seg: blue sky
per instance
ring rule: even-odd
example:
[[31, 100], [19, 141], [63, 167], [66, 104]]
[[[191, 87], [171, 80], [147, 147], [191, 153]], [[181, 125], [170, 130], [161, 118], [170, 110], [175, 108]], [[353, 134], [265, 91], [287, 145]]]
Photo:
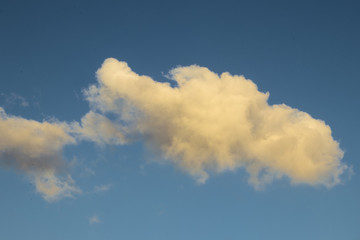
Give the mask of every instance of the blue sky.
[[[359, 239], [360, 206], [359, 151], [359, 81], [360, 4], [355, 1], [69, 1], [3, 1], [0, 5], [0, 108], [0, 200], [0, 239], [10, 239], [251, 239]], [[256, 135], [246, 135], [242, 126], [254, 125]], [[267, 145], [267, 139], [284, 138], [282, 145]], [[242, 119], [242, 108], [250, 109], [254, 117]], [[222, 72], [230, 72], [225, 81]], [[299, 149], [291, 148], [292, 140]], [[270, 94], [266, 103], [265, 92]]]

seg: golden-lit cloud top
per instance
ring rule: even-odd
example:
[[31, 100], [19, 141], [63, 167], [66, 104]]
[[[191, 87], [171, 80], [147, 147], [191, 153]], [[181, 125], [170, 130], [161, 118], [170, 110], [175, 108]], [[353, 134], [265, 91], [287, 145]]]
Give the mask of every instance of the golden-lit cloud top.
[[[340, 182], [340, 177], [348, 167], [341, 161], [343, 153], [338, 144], [332, 137], [330, 127], [320, 120], [313, 118], [308, 114], [283, 104], [270, 106], [267, 101], [270, 94], [260, 92], [254, 82], [243, 77], [226, 73], [219, 75], [206, 68], [197, 66], [179, 67], [171, 70], [170, 77], [177, 82], [178, 87], [171, 87], [169, 83], [157, 82], [147, 76], [141, 76], [132, 71], [125, 62], [111, 58], [106, 60], [97, 72], [98, 84], [91, 86], [85, 93], [93, 111], [82, 120], [84, 126], [94, 122], [105, 130], [100, 132], [92, 131], [86, 133], [86, 138], [121, 144], [130, 141], [141, 139], [151, 148], [160, 152], [164, 160], [172, 162], [202, 182], [206, 180], [211, 172], [218, 173], [243, 167], [249, 174], [249, 182], [257, 188], [278, 178], [288, 177], [293, 184], [324, 185], [330, 187]], [[111, 120], [104, 116], [108, 114], [112, 116]]]

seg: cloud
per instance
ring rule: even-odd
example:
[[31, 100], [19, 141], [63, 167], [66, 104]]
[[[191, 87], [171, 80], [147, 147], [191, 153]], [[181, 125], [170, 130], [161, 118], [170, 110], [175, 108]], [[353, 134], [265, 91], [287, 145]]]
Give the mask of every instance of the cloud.
[[100, 223], [100, 222], [99, 218], [95, 215], [93, 216], [89, 219], [89, 223], [91, 224], [95, 224]]
[[15, 93], [10, 93], [9, 95], [7, 94], [1, 93], [0, 96], [3, 96], [5, 99], [6, 103], [13, 105], [19, 105], [23, 107], [28, 107], [29, 105], [28, 101], [23, 97]]
[[88, 167], [85, 167], [84, 170], [85, 171], [81, 174], [84, 176], [92, 176], [96, 174], [96, 172], [92, 169]]
[[75, 186], [74, 180], [68, 175], [60, 177], [52, 171], [47, 171], [45, 172], [41, 172], [34, 175], [35, 181], [36, 189], [44, 198], [46, 200], [50, 202], [58, 200], [65, 197], [73, 197], [73, 194], [80, 194], [81, 190]]
[[243, 168], [249, 173], [249, 182], [258, 188], [276, 179], [287, 177], [294, 184], [324, 185], [330, 187], [339, 183], [343, 174], [349, 170], [348, 166], [340, 161], [344, 155], [338, 144], [332, 137], [330, 128], [324, 121], [312, 118], [309, 114], [283, 104], [275, 105], [268, 105], [269, 93], [261, 93], [254, 82], [243, 77], [226, 73], [219, 75], [206, 68], [197, 66], [178, 67], [170, 71], [170, 77], [177, 82], [178, 87], [171, 87], [169, 83], [157, 82], [147, 76], [141, 76], [132, 71], [126, 63], [112, 58], [106, 60], [97, 72], [98, 84], [90, 86], [85, 93], [92, 109], [82, 120], [83, 136], [96, 142], [122, 144], [138, 140], [144, 141], [150, 148], [159, 152], [162, 156], [163, 161], [171, 162], [196, 178], [199, 182], [204, 182], [210, 174]]
[[[200, 182], [205, 182], [209, 175], [245, 168], [249, 175], [248, 181], [257, 189], [277, 179], [286, 177], [294, 184], [324, 185], [331, 187], [341, 182], [342, 176], [351, 173], [351, 168], [342, 162], [343, 152], [339, 147], [339, 143], [332, 138], [331, 129], [324, 121], [312, 118], [309, 114], [283, 104], [273, 105], [268, 104], [269, 93], [259, 92], [255, 83], [243, 77], [226, 73], [219, 75], [206, 68], [197, 66], [178, 67], [170, 71], [169, 77], [176, 81], [177, 86], [173, 87], [168, 83], [158, 82], [147, 76], [141, 76], [132, 71], [126, 63], [112, 58], [106, 60], [97, 72], [98, 83], [91, 86], [84, 92], [91, 109], [79, 122], [65, 123], [54, 120], [39, 122], [9, 115], [0, 107], [0, 167], [12, 169], [26, 174], [36, 186], [36, 190], [48, 201], [54, 201], [66, 197], [71, 197], [82, 192], [68, 173], [69, 164], [62, 158], [62, 151], [65, 146], [78, 143], [85, 140], [94, 142], [101, 146], [109, 144], [122, 145], [141, 140], [153, 151], [159, 154], [159, 160], [172, 163], [192, 176]], [[94, 192], [109, 191], [110, 185], [94, 186]], [[95, 174], [87, 168], [88, 174]]]
[[110, 184], [106, 184], [108, 185], [103, 185], [95, 186], [93, 191], [94, 193], [105, 192], [109, 190], [111, 186]]
[[61, 150], [66, 145], [75, 143], [75, 139], [67, 133], [68, 125], [60, 122], [39, 122], [18, 117], [10, 116], [5, 113], [4, 109], [0, 108], [0, 166], [22, 172], [27, 174], [36, 185], [36, 190], [48, 201], [52, 201], [57, 200], [63, 197], [70, 197], [74, 193], [79, 193], [80, 191], [75, 185], [71, 177], [66, 173], [67, 165], [61, 156]]
[[73, 132], [77, 135], [78, 139], [85, 140], [90, 140], [95, 141], [98, 145], [113, 144], [124, 144], [125, 140], [123, 134], [123, 129], [118, 125], [114, 123], [106, 117], [100, 114], [90, 111], [81, 120], [81, 124], [73, 124]]

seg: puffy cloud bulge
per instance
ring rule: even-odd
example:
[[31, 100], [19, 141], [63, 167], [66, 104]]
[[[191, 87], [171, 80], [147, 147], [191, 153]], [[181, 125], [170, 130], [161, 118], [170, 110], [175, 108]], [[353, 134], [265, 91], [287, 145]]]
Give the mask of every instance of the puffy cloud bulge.
[[75, 144], [75, 139], [68, 134], [69, 125], [64, 123], [52, 122], [39, 122], [22, 118], [7, 115], [1, 107], [0, 110], [0, 166], [7, 168], [13, 169], [20, 172], [26, 173], [34, 183], [38, 192], [48, 201], [53, 201], [65, 197], [73, 196], [72, 194], [80, 191], [74, 184], [73, 180], [66, 172], [66, 165], [61, 156], [61, 150], [66, 144]]
[[[85, 93], [93, 111], [82, 119], [83, 137], [99, 142], [122, 144], [139, 139], [145, 141], [148, 146], [160, 152], [163, 160], [172, 162], [202, 182], [206, 180], [211, 172], [218, 173], [243, 167], [249, 174], [249, 182], [258, 188], [278, 178], [287, 177], [295, 184], [323, 185], [330, 187], [339, 183], [341, 176], [349, 167], [342, 163], [343, 152], [336, 141], [332, 138], [330, 127], [320, 120], [313, 118], [308, 114], [283, 104], [270, 106], [267, 101], [270, 94], [260, 92], [254, 82], [243, 77], [226, 73], [219, 75], [206, 68], [197, 66], [178, 67], [170, 71], [170, 77], [177, 82], [178, 87], [171, 87], [169, 83], [157, 82], [147, 76], [141, 76], [132, 71], [126, 63], [109, 57], [97, 72], [98, 84], [90, 86]], [[95, 122], [107, 131], [85, 130], [91, 129]]]

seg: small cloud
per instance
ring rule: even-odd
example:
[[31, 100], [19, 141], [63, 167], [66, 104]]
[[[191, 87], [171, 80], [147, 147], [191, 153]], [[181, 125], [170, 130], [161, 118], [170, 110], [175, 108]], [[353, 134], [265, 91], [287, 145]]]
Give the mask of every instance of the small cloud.
[[88, 176], [92, 176], [96, 174], [94, 170], [90, 168], [86, 167], [85, 166], [84, 173]]
[[100, 222], [100, 221], [98, 217], [98, 216], [95, 215], [90, 218], [89, 219], [89, 224], [92, 224], [90, 225], [95, 224], [101, 223]]
[[18, 94], [14, 93], [7, 94], [1, 93], [0, 95], [4, 98], [5, 98], [6, 103], [13, 105], [19, 105], [23, 107], [28, 107], [29, 105], [29, 103], [25, 98]]
[[93, 191], [94, 193], [105, 192], [109, 190], [111, 186], [111, 184], [106, 184], [108, 185], [103, 185], [95, 186]]
[[51, 170], [47, 172], [39, 173], [35, 175], [34, 180], [37, 192], [41, 194], [45, 200], [49, 202], [53, 202], [63, 198], [68, 197], [73, 198], [75, 194], [80, 194], [82, 193], [81, 189], [76, 186], [74, 181], [69, 174], [66, 179], [55, 175]]
[[37, 192], [41, 194], [46, 201], [52, 202], [65, 197], [73, 197], [75, 193], [80, 195], [81, 191], [76, 185], [74, 181], [67, 172], [69, 166], [62, 156], [62, 149], [67, 145], [76, 143], [76, 140], [68, 134], [67, 130], [69, 125], [55, 120], [39, 122], [9, 115], [0, 106], [0, 167], [11, 169], [21, 172], [29, 176], [31, 180], [35, 185]]
[[80, 177], [85, 178], [91, 177], [96, 175], [96, 172], [91, 168], [87, 167], [83, 167], [81, 170], [80, 175], [79, 173]]

